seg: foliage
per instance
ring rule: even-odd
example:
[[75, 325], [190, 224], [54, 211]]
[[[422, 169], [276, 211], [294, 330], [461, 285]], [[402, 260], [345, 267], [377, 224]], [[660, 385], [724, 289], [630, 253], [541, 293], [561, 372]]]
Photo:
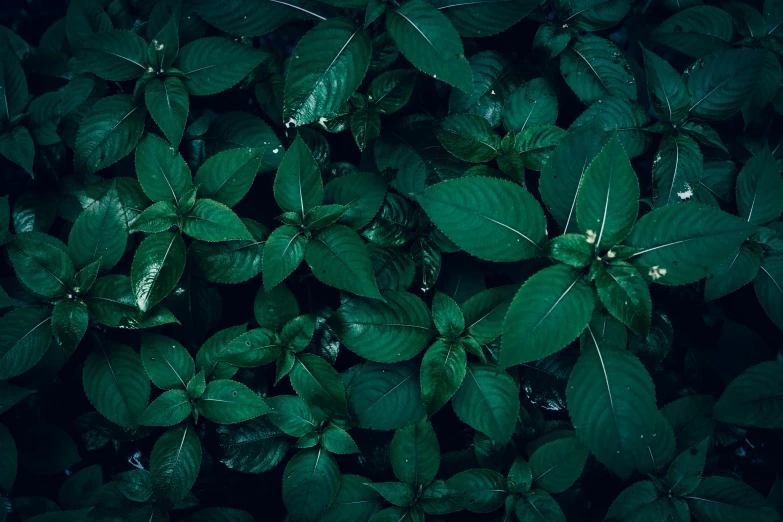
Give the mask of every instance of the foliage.
[[0, 46], [0, 521], [170, 521], [411, 522], [486, 521], [773, 522], [783, 516], [783, 335], [783, 1], [490, 0], [466, 3], [449, 0], [71, 0], [65, 4], [31, 0], [21, 9], [3, 7]]

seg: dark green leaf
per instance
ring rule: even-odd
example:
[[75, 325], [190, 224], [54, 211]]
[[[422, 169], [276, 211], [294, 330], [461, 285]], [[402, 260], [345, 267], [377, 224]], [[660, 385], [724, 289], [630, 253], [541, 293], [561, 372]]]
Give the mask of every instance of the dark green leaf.
[[283, 158], [278, 169], [274, 185], [274, 193], [275, 199], [282, 210], [286, 212], [296, 212], [304, 218], [307, 211], [316, 206], [321, 205], [323, 198], [323, 187], [319, 168], [309, 148], [300, 135], [298, 135]]
[[234, 86], [247, 75], [266, 58], [267, 54], [251, 47], [226, 38], [210, 37], [196, 40], [184, 46], [180, 51], [174, 65], [179, 70], [185, 75], [184, 84], [190, 94], [196, 96], [202, 96], [220, 93]]
[[595, 282], [598, 295], [601, 301], [611, 314], [640, 336], [646, 338], [650, 330], [652, 304], [647, 284], [634, 266], [623, 262], [613, 265], [609, 265], [597, 278]]
[[172, 429], [163, 434], [155, 443], [150, 456], [150, 470], [154, 495], [159, 501], [166, 502], [172, 505], [184, 499], [197, 479], [201, 462], [202, 452], [200, 440], [191, 425], [184, 425]]
[[739, 174], [736, 187], [736, 199], [740, 217], [753, 225], [765, 225], [777, 219], [783, 211], [783, 178], [780, 170], [768, 148], [764, 147], [748, 161]]
[[368, 252], [364, 243], [356, 232], [345, 226], [339, 225], [333, 225], [320, 231], [308, 242], [305, 254], [305, 259], [317, 279], [330, 286], [362, 296], [374, 298], [380, 298], [380, 296]]
[[88, 324], [89, 314], [86, 304], [80, 299], [73, 300], [64, 300], [57, 303], [53, 309], [51, 326], [55, 339], [68, 354], [72, 354], [82, 339], [86, 331]]
[[558, 115], [558, 101], [553, 87], [549, 81], [543, 78], [536, 78], [527, 82], [512, 92], [505, 103], [503, 111], [503, 125], [508, 132], [520, 132], [530, 127], [542, 125], [554, 125]]
[[454, 475], [446, 481], [451, 500], [463, 509], [476, 513], [489, 513], [502, 506], [507, 494], [506, 489], [505, 478], [497, 472], [487, 469], [471, 469]]
[[435, 134], [445, 149], [455, 156], [462, 160], [474, 163], [483, 163], [492, 160], [498, 153], [500, 146], [500, 136], [493, 131], [489, 123], [483, 117], [470, 114], [458, 114], [447, 117], [434, 125]]
[[781, 296], [783, 296], [783, 260], [773, 255], [765, 258], [754, 283], [754, 289], [759, 302], [769, 318], [781, 329], [783, 329], [783, 306], [781, 306]]
[[269, 408], [260, 397], [244, 385], [230, 380], [214, 380], [207, 384], [205, 391], [197, 403], [198, 411], [206, 418], [213, 422], [221, 424], [235, 424], [249, 420], [269, 412]]
[[467, 371], [464, 381], [452, 399], [452, 405], [457, 416], [465, 423], [500, 443], [504, 443], [510, 439], [515, 425], [519, 409], [519, 385], [506, 373], [493, 366], [471, 363], [467, 367]]
[[703, 480], [697, 489], [687, 496], [685, 498], [693, 514], [698, 520], [714, 522], [726, 522], [738, 520], [757, 520], [761, 522], [772, 522], [780, 519], [772, 507], [768, 505], [766, 499], [750, 486], [735, 479], [723, 477], [708, 477]]
[[166, 137], [175, 149], [178, 148], [184, 132], [189, 111], [189, 97], [183, 81], [177, 77], [165, 77], [162, 79], [154, 78], [147, 84], [144, 92], [146, 106], [152, 118], [161, 129]]
[[671, 464], [666, 475], [666, 480], [667, 484], [671, 489], [671, 493], [679, 497], [685, 496], [693, 492], [698, 486], [701, 481], [704, 468], [707, 450], [709, 446], [709, 437], [696, 446], [688, 449], [681, 453]]
[[6, 380], [22, 374], [34, 366], [44, 355], [52, 338], [51, 312], [47, 308], [37, 307], [23, 307], [11, 311], [0, 317], [0, 380]]
[[325, 450], [319, 449], [302, 450], [290, 460], [284, 472], [283, 487], [283, 502], [288, 510], [289, 517], [292, 522], [305, 522], [317, 520], [331, 504], [337, 495], [340, 485], [341, 475], [336, 462]]
[[560, 56], [560, 71], [565, 81], [581, 101], [587, 105], [610, 96], [614, 96], [635, 101], [637, 97], [636, 83], [627, 62], [617, 47], [608, 40], [592, 35], [584, 35], [573, 41], [570, 45]]
[[516, 1], [502, 0], [484, 0], [469, 4], [453, 0], [436, 0], [432, 3], [444, 14], [448, 17], [461, 36], [468, 37], [480, 37], [491, 36], [507, 30], [533, 11], [537, 5], [537, 1], [531, 0]]
[[280, 463], [289, 447], [289, 439], [278, 429], [264, 417], [259, 417], [244, 423], [229, 425], [219, 425], [217, 429], [221, 450], [221, 462], [230, 469], [245, 473], [258, 474], [268, 471]]
[[734, 36], [734, 22], [729, 14], [722, 10], [715, 7], [698, 5], [678, 12], [666, 20], [653, 31], [652, 35], [658, 42], [673, 48], [683, 53], [696, 58], [712, 53], [729, 49]]
[[429, 421], [424, 420], [396, 431], [391, 443], [390, 450], [391, 465], [397, 479], [403, 482], [415, 491], [430, 484], [436, 475], [440, 464], [440, 448], [434, 431]]
[[783, 375], [781, 371], [783, 364], [779, 361], [770, 361], [751, 367], [730, 383], [715, 406], [715, 418], [720, 421], [745, 426], [778, 429], [781, 424], [781, 418], [780, 411], [783, 406]]
[[183, 231], [186, 235], [202, 241], [211, 242], [238, 240], [252, 240], [253, 236], [249, 232], [240, 218], [226, 205], [210, 199], [198, 199], [189, 214], [184, 218]]
[[98, 32], [79, 42], [74, 51], [76, 58], [91, 72], [104, 79], [112, 81], [121, 81], [135, 79], [148, 70], [147, 57], [147, 46], [143, 39], [131, 31], [110, 30], [108, 31]]
[[185, 390], [188, 382], [195, 373], [195, 364], [192, 358], [185, 348], [178, 342], [170, 338], [154, 334], [146, 334], [142, 335], [141, 354], [145, 370], [151, 381], [158, 387], [165, 390], [176, 389]]
[[647, 89], [649, 98], [657, 115], [665, 121], [678, 122], [687, 117], [690, 100], [690, 96], [681, 77], [669, 63], [647, 49], [643, 47], [644, 61], [647, 78]]
[[692, 199], [703, 172], [703, 162], [701, 150], [696, 142], [685, 134], [667, 134], [662, 138], [658, 152], [653, 163], [652, 171], [654, 190], [654, 198], [656, 209], [668, 205], [681, 203]]
[[101, 272], [107, 272], [118, 263], [125, 251], [128, 234], [120, 193], [115, 183], [112, 183], [109, 189], [94, 203], [82, 211], [73, 226], [69, 235], [68, 244], [70, 254], [77, 268], [82, 268], [100, 259], [100, 268]]
[[242, 36], [259, 36], [267, 33], [290, 22], [302, 20], [324, 20], [324, 17], [313, 11], [314, 2], [307, 1], [285, 2], [278, 2], [267, 0], [258, 3], [248, 4], [243, 1], [232, 1], [216, 3], [209, 0], [198, 0], [193, 3], [198, 14], [215, 27], [232, 34]]
[[541, 521], [554, 522], [565, 522], [565, 517], [559, 505], [547, 492], [540, 490], [533, 490], [521, 496], [515, 507], [515, 513], [521, 522], [537, 522]]
[[8, 248], [8, 253], [17, 277], [26, 287], [37, 294], [47, 297], [56, 297], [64, 295], [70, 291], [71, 282], [75, 274], [74, 265], [65, 251], [57, 246], [57, 242], [49, 241], [50, 236], [35, 233], [16, 235]]
[[320, 357], [310, 354], [302, 354], [297, 356], [297, 360], [290, 374], [291, 384], [297, 394], [309, 403], [330, 412], [340, 413], [347, 411], [345, 389], [339, 375], [329, 363]]
[[564, 437], [546, 443], [536, 449], [531, 455], [529, 461], [532, 477], [533, 486], [544, 490], [550, 493], [562, 493], [572, 486], [581, 474], [588, 456], [588, 451], [584, 444], [575, 437]]
[[145, 312], [164, 299], [175, 287], [183, 272], [186, 259], [186, 252], [184, 242], [179, 234], [168, 232], [164, 232], [148, 236], [136, 250], [131, 270], [131, 282], [138, 306], [141, 311]]
[[173, 389], [165, 392], [156, 398], [139, 417], [139, 423], [146, 426], [160, 426], [167, 427], [175, 425], [186, 419], [191, 415], [192, 407], [190, 399], [187, 393], [181, 389]]

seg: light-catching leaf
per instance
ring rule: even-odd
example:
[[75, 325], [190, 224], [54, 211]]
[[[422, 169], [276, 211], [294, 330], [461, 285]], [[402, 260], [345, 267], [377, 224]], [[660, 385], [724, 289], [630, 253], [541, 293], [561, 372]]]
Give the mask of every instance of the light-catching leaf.
[[691, 138], [684, 134], [666, 134], [661, 140], [659, 150], [653, 162], [652, 171], [654, 191], [654, 199], [656, 208], [688, 201], [693, 199], [703, 172], [703, 159], [699, 145]]
[[547, 356], [561, 349], [578, 337], [588, 324], [592, 316], [595, 300], [594, 290], [585, 282], [582, 272], [564, 265], [557, 265], [540, 271], [529, 278], [516, 295], [509, 308], [505, 318], [500, 361], [501, 366], [506, 367], [536, 360]]
[[131, 282], [138, 307], [141, 311], [145, 312], [161, 301], [173, 290], [183, 273], [186, 259], [186, 253], [184, 241], [178, 233], [162, 232], [147, 237], [138, 248], [134, 256], [131, 272]]

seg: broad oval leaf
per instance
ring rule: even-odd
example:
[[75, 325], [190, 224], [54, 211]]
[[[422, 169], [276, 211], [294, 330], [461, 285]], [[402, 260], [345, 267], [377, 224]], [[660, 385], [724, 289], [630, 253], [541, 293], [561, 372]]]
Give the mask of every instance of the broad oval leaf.
[[218, 425], [217, 430], [221, 451], [221, 462], [230, 469], [241, 472], [255, 474], [266, 472], [280, 463], [289, 447], [289, 438], [264, 417], [259, 417], [247, 422], [229, 425]]
[[74, 265], [66, 252], [58, 244], [54, 239], [42, 234], [32, 233], [16, 235], [8, 248], [8, 253], [16, 275], [20, 282], [27, 288], [37, 294], [50, 298], [62, 296], [70, 291], [71, 283], [75, 273]]
[[145, 426], [157, 426], [168, 427], [178, 424], [190, 416], [192, 409], [191, 401], [187, 393], [181, 389], [174, 389], [165, 392], [157, 397], [140, 416], [139, 423]]
[[663, 120], [671, 122], [679, 122], [687, 116], [690, 105], [690, 95], [680, 75], [669, 63], [647, 49], [643, 47], [644, 63], [647, 76], [647, 90], [650, 101], [657, 115]]
[[503, 32], [517, 23], [534, 10], [538, 5], [535, 0], [484, 0], [468, 3], [452, 0], [434, 0], [430, 2], [442, 13], [446, 15], [460, 35], [466, 37], [487, 37]]
[[519, 411], [519, 385], [505, 372], [493, 366], [474, 363], [468, 363], [467, 372], [462, 384], [452, 399], [451, 403], [456, 414], [463, 422], [501, 444], [507, 442], [512, 435]]
[[132, 96], [120, 94], [104, 98], [93, 105], [81, 121], [74, 146], [74, 163], [77, 173], [84, 175], [92, 174], [115, 163], [129, 154], [135, 147], [143, 133], [146, 115], [143, 106], [133, 101]]
[[223, 204], [207, 198], [196, 200], [195, 204], [190, 212], [185, 216], [182, 230], [186, 235], [202, 241], [212, 242], [238, 240], [252, 240], [253, 236], [249, 232], [240, 218], [230, 208]]
[[307, 402], [328, 412], [343, 413], [347, 411], [345, 389], [338, 373], [327, 361], [316, 355], [306, 353], [298, 355], [290, 374], [291, 385], [298, 395]]
[[711, 53], [730, 49], [734, 34], [734, 21], [728, 13], [716, 7], [698, 5], [678, 12], [666, 20], [651, 33], [656, 41], [690, 56], [696, 58], [704, 56]]
[[201, 464], [202, 452], [201, 443], [192, 426], [187, 424], [172, 429], [163, 434], [156, 442], [150, 455], [150, 470], [154, 495], [159, 500], [173, 505], [184, 499], [191, 489], [197, 478]]
[[183, 390], [187, 389], [187, 384], [195, 373], [195, 363], [186, 349], [176, 340], [156, 334], [142, 334], [141, 355], [145, 370], [151, 381], [159, 388], [166, 390], [178, 388]]
[[629, 12], [634, 2], [630, 0], [554, 0], [553, 5], [559, 17], [570, 25], [585, 31], [597, 31], [609, 28], [621, 21]]
[[589, 105], [610, 96], [620, 97], [634, 101], [637, 99], [636, 83], [628, 65], [619, 48], [606, 39], [591, 35], [585, 35], [576, 40], [560, 55], [560, 71], [565, 81], [584, 104]]
[[260, 36], [288, 23], [301, 20], [326, 20], [323, 16], [317, 13], [317, 3], [310, 0], [264, 0], [260, 2], [247, 3], [242, 0], [219, 2], [215, 2], [211, 0], [196, 0], [192, 3], [197, 13], [210, 24], [228, 33], [240, 36]]
[[417, 297], [405, 291], [382, 291], [383, 300], [354, 297], [345, 300], [333, 316], [335, 332], [342, 343], [350, 350], [368, 360], [383, 363], [392, 363], [407, 360], [421, 352], [433, 338], [432, 324], [428, 307]]
[[281, 209], [286, 212], [294, 212], [301, 215], [303, 220], [308, 210], [323, 203], [323, 186], [319, 167], [311, 151], [299, 133], [296, 138], [280, 163], [274, 183], [274, 197]]
[[308, 242], [305, 253], [305, 259], [315, 277], [327, 285], [365, 297], [381, 298], [367, 249], [364, 243], [356, 232], [346, 226], [334, 224], [320, 231]]
[[337, 18], [321, 22], [305, 35], [294, 50], [286, 78], [283, 107], [283, 119], [287, 126], [300, 126], [305, 125], [333, 112], [346, 102], [361, 83], [369, 67], [372, 51], [370, 36], [361, 26], [357, 27], [347, 19]]
[[216, 37], [198, 39], [184, 46], [180, 51], [174, 66], [184, 74], [184, 85], [190, 94], [196, 96], [202, 96], [220, 93], [234, 86], [246, 76], [266, 58], [267, 54], [252, 47], [226, 38]]
[[146, 195], [153, 201], [169, 201], [179, 206], [181, 200], [192, 187], [192, 178], [190, 169], [180, 154], [160, 138], [148, 132], [140, 141], [135, 156], [135, 166], [139, 184]]
[[263, 258], [263, 285], [267, 292], [271, 291], [294, 271], [305, 257], [305, 248], [308, 242], [302, 231], [293, 226], [285, 225], [276, 229], [270, 234], [264, 247]]
[[606, 267], [598, 276], [595, 281], [597, 292], [601, 301], [610, 313], [638, 335], [646, 339], [650, 330], [652, 307], [650, 295], [646, 282], [636, 268], [626, 263], [618, 263]]
[[761, 249], [756, 245], [745, 243], [736, 252], [717, 267], [713, 271], [706, 279], [704, 293], [705, 301], [714, 300], [734, 292], [754, 280], [760, 269], [763, 259]]
[[588, 125], [594, 125], [608, 133], [617, 132], [623, 147], [631, 160], [644, 153], [652, 142], [650, 133], [644, 129], [650, 122], [648, 111], [637, 104], [624, 98], [610, 97], [596, 103], [587, 108], [572, 124], [568, 131]]
[[449, 114], [473, 114], [484, 117], [493, 128], [501, 124], [504, 108], [504, 101], [509, 95], [520, 83], [517, 72], [500, 54], [494, 51], [484, 51], [472, 55], [469, 60], [473, 75], [474, 92], [469, 94], [455, 88], [451, 92], [449, 103]]
[[350, 414], [360, 428], [376, 430], [393, 430], [418, 421], [426, 415], [422, 401], [419, 379], [419, 366], [409, 361], [390, 365], [366, 362], [352, 369], [346, 382], [346, 395]]
[[111, 81], [122, 81], [135, 79], [147, 71], [147, 45], [141, 37], [131, 31], [111, 30], [96, 33], [78, 43], [74, 50], [74, 55], [88, 70], [101, 78]]
[[217, 357], [220, 361], [230, 365], [245, 368], [251, 368], [268, 364], [278, 358], [284, 345], [277, 335], [272, 331], [266, 328], [256, 328], [240, 335], [234, 339], [216, 353]]
[[83, 383], [86, 396], [97, 411], [112, 422], [124, 428], [131, 428], [138, 425], [140, 416], [146, 408], [149, 401], [150, 389], [149, 379], [145, 372], [140, 356], [128, 346], [115, 343], [97, 343], [85, 361], [83, 372]]
[[706, 520], [712, 522], [727, 522], [739, 520], [756, 520], [760, 522], [775, 522], [779, 516], [763, 496], [747, 484], [731, 478], [714, 476], [705, 478], [696, 490], [685, 497], [693, 515], [699, 520]]
[[779, 218], [783, 209], [783, 180], [780, 169], [768, 147], [764, 147], [753, 156], [740, 171], [736, 187], [736, 199], [739, 215], [749, 223], [755, 225], [765, 225]]
[[424, 0], [412, 0], [403, 4], [397, 9], [388, 11], [386, 15], [386, 28], [402, 54], [417, 68], [427, 74], [456, 87], [467, 93], [472, 93], [474, 89], [470, 65], [465, 58], [461, 39], [448, 18], [437, 9]]
[[645, 368], [637, 358], [621, 347], [611, 347], [608, 342], [596, 337], [596, 333], [588, 326], [588, 341], [570, 376], [566, 393], [569, 412], [577, 434], [598, 460], [624, 480], [630, 477], [636, 467], [636, 456], [639, 452], [638, 447], [645, 444], [644, 437], [652, 433], [658, 414], [653, 383]]
[[423, 420], [417, 423], [407, 426], [396, 431], [390, 445], [390, 458], [393, 471], [397, 479], [411, 487], [415, 491], [420, 487], [429, 485], [437, 474], [440, 464], [440, 449], [436, 435], [429, 421]]
[[88, 326], [89, 314], [86, 304], [80, 299], [60, 300], [55, 306], [52, 313], [52, 329], [55, 339], [58, 343], [68, 355], [73, 354], [84, 335]]
[[639, 205], [638, 201], [640, 193], [639, 184], [630, 162], [617, 134], [615, 134], [603, 148], [588, 167], [583, 177], [576, 206], [576, 214], [579, 227], [587, 237], [587, 241], [594, 244], [597, 252], [618, 244], [627, 236], [636, 221]]
[[578, 337], [588, 324], [592, 315], [595, 302], [595, 291], [586, 283], [581, 272], [565, 265], [558, 265], [541, 270], [530, 277], [520, 289], [509, 307], [504, 323], [500, 363], [503, 368], [543, 358], [561, 349]]
[[199, 186], [199, 195], [204, 198], [209, 198], [230, 207], [236, 205], [249, 191], [260, 167], [263, 154], [258, 149], [238, 148], [223, 151], [209, 158], [199, 169], [193, 182]]
[[757, 49], [744, 48], [727, 51], [706, 57], [698, 61], [686, 70], [688, 90], [691, 94], [691, 105], [688, 115], [706, 120], [724, 120], [734, 115], [754, 92], [764, 64], [766, 51]]
[[475, 513], [489, 513], [501, 507], [507, 495], [505, 477], [490, 469], [469, 469], [453, 476], [446, 481], [449, 498], [460, 507]]
[[654, 191], [653, 197], [656, 209], [668, 205], [681, 203], [693, 199], [703, 172], [703, 159], [699, 145], [692, 139], [684, 134], [666, 134], [661, 141], [659, 149], [653, 162], [652, 171]]
[[585, 465], [589, 453], [585, 445], [574, 436], [557, 439], [546, 443], [536, 449], [530, 456], [529, 463], [532, 474], [533, 486], [554, 494], [566, 491], [580, 476]]
[[339, 468], [332, 456], [325, 450], [317, 448], [300, 451], [290, 460], [285, 469], [283, 476], [283, 502], [288, 510], [288, 514], [291, 522], [306, 522], [317, 520], [329, 507], [337, 495], [340, 485], [341, 477]]
[[654, 210], [641, 218], [634, 227], [624, 244], [641, 250], [631, 256], [630, 260], [642, 273], [660, 284], [679, 285], [694, 282], [705, 277], [717, 266], [732, 254], [753, 231], [753, 227], [740, 219], [718, 210], [694, 203], [669, 206]]
[[503, 107], [503, 126], [507, 131], [520, 132], [529, 127], [541, 125], [554, 125], [558, 115], [558, 101], [553, 86], [546, 78], [535, 78], [523, 84], [510, 94]]
[[466, 373], [467, 354], [464, 348], [457, 342], [451, 342], [439, 339], [425, 352], [421, 365], [421, 377], [422, 399], [429, 415], [431, 416], [447, 403], [456, 392], [462, 383]]
[[18, 376], [33, 367], [44, 355], [49, 347], [52, 336], [51, 312], [47, 308], [30, 306], [15, 309], [7, 313], [0, 318], [0, 380], [6, 380]]
[[772, 429], [779, 429], [783, 424], [783, 361], [769, 361], [754, 366], [748, 369], [731, 382], [715, 405], [715, 418], [720, 421], [745, 426]]
[[672, 512], [666, 497], [662, 495], [651, 481], [641, 481], [632, 485], [621, 492], [611, 505], [604, 521], [609, 522], [629, 520], [667, 520]]
[[522, 495], [516, 505], [515, 512], [521, 522], [536, 522], [540, 521], [557, 522], [565, 522], [565, 517], [558, 503], [546, 491], [540, 490], [533, 490]]
[[135, 253], [131, 269], [131, 282], [137, 305], [141, 311], [145, 312], [161, 301], [173, 290], [183, 273], [186, 259], [185, 245], [179, 233], [163, 232], [146, 237]]
[[[419, 202], [437, 227], [463, 250], [482, 259], [499, 262], [516, 261], [533, 257], [542, 251], [540, 245], [546, 234], [546, 221], [540, 205], [524, 188], [504, 180], [479, 177], [471, 177], [442, 182], [432, 186], [418, 196]], [[492, 242], [485, 241], [490, 236], [494, 238]]]
[[366, 485], [369, 481], [365, 478], [357, 475], [342, 475], [340, 488], [332, 504], [321, 518], [321, 522], [341, 522], [345, 520], [368, 520], [384, 505], [383, 500], [378, 493]]
[[183, 81], [176, 77], [165, 77], [162, 79], [154, 78], [146, 85], [144, 93], [146, 106], [152, 118], [175, 149], [179, 147], [185, 128], [189, 111], [189, 97]]
[[367, 225], [379, 211], [387, 191], [387, 185], [381, 176], [370, 173], [355, 173], [335, 178], [324, 187], [324, 203], [346, 205], [348, 209], [338, 222], [357, 230]]
[[198, 411], [206, 418], [213, 422], [221, 424], [235, 424], [249, 420], [269, 412], [270, 410], [263, 400], [245, 385], [231, 380], [215, 380], [208, 383], [204, 392], [197, 402]]
[[96, 202], [84, 209], [75, 222], [69, 235], [68, 245], [70, 253], [76, 267], [81, 268], [99, 260], [101, 272], [107, 272], [114, 267], [124, 254], [128, 235], [121, 196], [115, 182]]
[[458, 158], [473, 163], [483, 163], [492, 160], [498, 153], [500, 146], [500, 136], [493, 131], [489, 123], [483, 117], [470, 114], [457, 114], [448, 117], [435, 124], [433, 128], [437, 137], [446, 150]]

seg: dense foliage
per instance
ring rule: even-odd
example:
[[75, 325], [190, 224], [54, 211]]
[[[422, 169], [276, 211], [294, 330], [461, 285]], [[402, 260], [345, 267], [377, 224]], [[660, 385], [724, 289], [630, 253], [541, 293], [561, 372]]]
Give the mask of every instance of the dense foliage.
[[493, 521], [773, 522], [783, 515], [783, 263], [783, 1], [592, 0], [73, 0], [65, 5], [33, 0], [16, 9], [6, 5], [0, 30], [0, 270], [0, 521], [380, 522]]

